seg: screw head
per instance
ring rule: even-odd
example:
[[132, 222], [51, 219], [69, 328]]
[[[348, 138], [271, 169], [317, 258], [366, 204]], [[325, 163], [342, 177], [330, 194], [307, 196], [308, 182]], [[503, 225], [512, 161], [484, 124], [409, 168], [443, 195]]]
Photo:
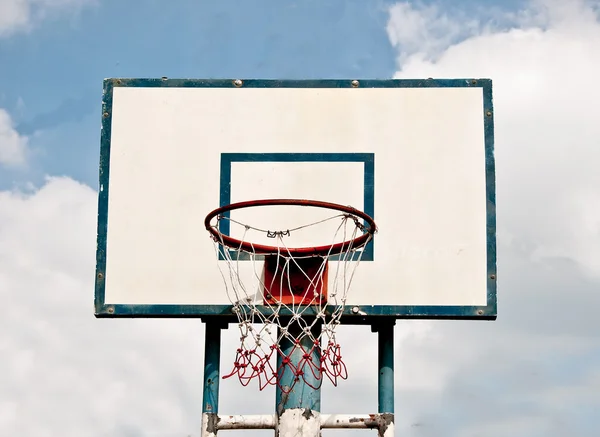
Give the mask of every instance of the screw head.
[[492, 280], [496, 278], [496, 275], [492, 274], [491, 276], [490, 274], [490, 279], [492, 279]]
[[352, 80], [351, 84], [353, 88], [354, 86], [355, 88], [359, 86], [359, 81], [357, 80]]
[[103, 273], [101, 272], [100, 271], [97, 275], [98, 279], [103, 279]]
[[235, 79], [233, 82], [234, 86], [239, 87], [241, 87], [243, 84], [242, 80], [238, 79]]
[[492, 111], [487, 111], [486, 114], [488, 117], [492, 116]]
[[477, 80], [473, 79], [471, 82], [472, 85], [476, 85], [477, 84]]
[[477, 311], [478, 316], [479, 315], [483, 315], [484, 311], [483, 313], [483, 309], [482, 311], [481, 309]]
[[110, 314], [114, 314], [114, 309], [113, 307], [109, 307], [107, 310], [108, 313]]
[[352, 313], [357, 314], [360, 310], [361, 309], [357, 306], [354, 306], [352, 309]]
[[109, 114], [108, 112], [104, 112], [103, 115], [104, 118], [106, 118], [110, 115]]

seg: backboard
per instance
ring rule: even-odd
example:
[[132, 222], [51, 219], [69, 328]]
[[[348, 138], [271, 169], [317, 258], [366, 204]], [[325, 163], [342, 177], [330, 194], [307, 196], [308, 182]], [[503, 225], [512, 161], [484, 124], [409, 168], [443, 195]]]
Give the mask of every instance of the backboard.
[[[310, 199], [354, 206], [374, 218], [379, 231], [365, 248], [347, 299], [344, 322], [357, 324], [376, 317], [495, 319], [496, 313], [495, 177], [494, 172], [492, 85], [488, 79], [416, 80], [325, 80], [311, 81], [247, 80], [187, 80], [165, 79], [106, 79], [104, 85], [101, 148], [95, 312], [98, 317], [232, 317], [231, 304], [226, 297], [214, 247], [203, 225], [204, 216], [217, 207], [246, 200], [278, 198]], [[274, 215], [258, 210], [250, 216], [261, 222], [296, 218], [296, 214]], [[310, 236], [320, 240], [319, 232]]]

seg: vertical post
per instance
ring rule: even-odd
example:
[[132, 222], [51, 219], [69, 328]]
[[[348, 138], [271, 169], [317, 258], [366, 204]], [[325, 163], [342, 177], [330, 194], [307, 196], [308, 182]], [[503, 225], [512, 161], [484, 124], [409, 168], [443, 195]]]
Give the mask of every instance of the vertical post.
[[218, 322], [209, 320], [205, 324], [205, 346], [204, 369], [204, 375], [202, 417], [202, 437], [214, 437], [217, 433], [218, 409], [219, 381], [221, 331], [221, 327]]
[[395, 319], [383, 321], [377, 326], [378, 340], [378, 410], [383, 420], [379, 430], [379, 436], [384, 437], [390, 437], [394, 435], [394, 331]]
[[[302, 327], [297, 323], [291, 322], [287, 328], [288, 336], [282, 336], [279, 345], [281, 352], [277, 358], [277, 368], [280, 369], [278, 383], [276, 389], [276, 412], [277, 418], [276, 437], [283, 437], [299, 436], [306, 437], [320, 437], [320, 387], [322, 380], [314, 376], [308, 365], [304, 367], [304, 376], [297, 376], [293, 369], [299, 367], [304, 359], [304, 354], [311, 350], [310, 359], [320, 368], [320, 352], [319, 348], [314, 347], [314, 343], [309, 336], [302, 336]], [[312, 330], [313, 337], [318, 338], [321, 327], [318, 323]], [[287, 357], [290, 361], [291, 366], [287, 366], [283, 361]], [[300, 338], [299, 344], [291, 338]]]

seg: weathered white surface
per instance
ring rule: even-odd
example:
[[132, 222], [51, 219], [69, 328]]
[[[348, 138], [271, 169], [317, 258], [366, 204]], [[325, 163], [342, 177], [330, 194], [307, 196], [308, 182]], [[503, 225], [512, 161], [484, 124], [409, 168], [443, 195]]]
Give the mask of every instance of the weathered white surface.
[[202, 424], [201, 437], [216, 437], [216, 432], [213, 432], [214, 430], [209, 431], [209, 414], [203, 412], [202, 417]]
[[390, 423], [383, 434], [383, 436], [381, 437], [394, 437], [395, 429], [394, 422]]
[[[375, 153], [375, 218], [380, 230], [375, 237], [375, 261], [360, 264], [349, 294], [347, 305], [486, 305], [486, 231], [483, 111], [482, 88], [293, 89], [145, 88], [115, 88], [113, 99], [105, 302], [109, 304], [229, 304], [215, 260], [214, 248], [202, 223], [206, 213], [219, 206], [220, 158], [222, 152], [364, 152]], [[233, 163], [231, 178], [231, 201], [276, 197], [304, 197], [363, 207], [363, 166], [355, 163], [256, 163]], [[287, 229], [290, 214], [265, 214]], [[309, 234], [324, 244], [330, 241], [316, 232]], [[243, 266], [252, 277], [251, 262]]]
[[228, 415], [219, 416], [219, 421], [217, 427], [219, 430], [242, 429], [275, 429], [276, 421], [276, 415], [273, 414], [269, 415]]
[[326, 429], [358, 429], [373, 428], [373, 424], [380, 421], [380, 414], [321, 414], [321, 428]]
[[277, 437], [320, 437], [320, 413], [303, 409], [294, 409], [286, 409], [279, 418], [279, 421], [276, 434]]
[[[305, 409], [293, 409], [285, 412], [282, 416], [279, 425], [280, 437], [283, 429], [292, 435], [310, 436], [319, 434], [310, 434], [315, 432], [316, 426], [320, 429], [377, 429], [377, 425], [383, 422], [382, 416], [378, 414], [321, 414], [317, 412], [311, 412], [308, 418]], [[217, 430], [252, 429], [277, 429], [277, 416], [272, 414], [267, 415], [220, 415], [217, 426]], [[208, 432], [208, 414], [203, 414], [203, 436], [214, 436], [215, 434]], [[389, 437], [394, 435], [394, 422], [386, 425], [382, 436]], [[305, 430], [308, 434], [293, 434], [299, 430]]]

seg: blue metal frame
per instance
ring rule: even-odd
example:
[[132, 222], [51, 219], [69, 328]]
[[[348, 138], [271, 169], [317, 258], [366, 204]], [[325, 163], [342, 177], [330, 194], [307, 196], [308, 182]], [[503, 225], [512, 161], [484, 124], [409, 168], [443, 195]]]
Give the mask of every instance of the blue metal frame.
[[[354, 162], [363, 163], [364, 167], [363, 186], [363, 211], [371, 217], [375, 217], [374, 205], [375, 179], [374, 169], [375, 165], [375, 153], [221, 153], [220, 189], [220, 206], [231, 204], [231, 174], [233, 162]], [[361, 261], [374, 261], [374, 244], [373, 240], [365, 246], [361, 256]], [[230, 223], [227, 219], [219, 223], [219, 231], [225, 235], [230, 235]], [[245, 252], [230, 250], [229, 256], [234, 259], [250, 259]], [[223, 252], [224, 248], [222, 246], [219, 255], [219, 259], [224, 260]], [[229, 217], [229, 211], [222, 216]]]
[[378, 413], [383, 414], [394, 414], [394, 388], [395, 384], [394, 373], [394, 331], [395, 319], [387, 319], [374, 326], [378, 336]]
[[205, 340], [204, 369], [203, 375], [204, 377], [203, 394], [202, 413], [218, 414], [219, 385], [220, 381], [220, 356], [221, 334], [221, 324], [214, 320], [207, 320], [205, 324]]
[[[497, 314], [496, 284], [497, 280], [495, 172], [492, 81], [488, 79], [392, 79], [388, 80], [359, 80], [359, 88], [481, 88], [483, 93], [482, 117], [484, 122], [487, 217], [487, 306], [364, 306], [359, 309], [368, 316], [352, 314], [351, 308], [345, 308], [344, 323], [359, 324], [369, 324], [383, 316], [397, 318], [458, 319], [495, 319]], [[102, 106], [102, 122], [99, 179], [97, 254], [95, 295], [95, 313], [97, 317], [188, 317], [221, 316], [223, 321], [235, 321], [229, 305], [112, 305], [105, 302], [106, 243], [108, 208], [110, 147], [113, 87], [142, 87], [233, 88], [237, 85], [230, 79], [117, 79], [105, 79]], [[243, 80], [243, 88], [355, 88], [352, 80], [334, 79], [330, 80]], [[260, 308], [267, 313], [268, 308]]]

